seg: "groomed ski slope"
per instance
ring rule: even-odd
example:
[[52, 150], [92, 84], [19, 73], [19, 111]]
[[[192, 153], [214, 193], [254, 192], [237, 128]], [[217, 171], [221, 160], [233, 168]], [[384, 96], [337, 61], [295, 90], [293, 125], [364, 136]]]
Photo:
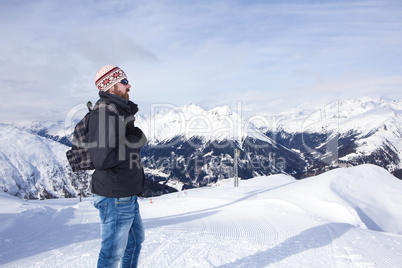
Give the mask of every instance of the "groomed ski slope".
[[[140, 261], [140, 267], [334, 267], [402, 267], [402, 182], [383, 169], [372, 165], [364, 165], [346, 169], [338, 169], [313, 177], [298, 181], [287, 175], [276, 175], [240, 181], [240, 187], [234, 189], [232, 180], [228, 180], [207, 188], [188, 190], [158, 197], [142, 199], [140, 203], [146, 234]], [[97, 210], [92, 207], [92, 198], [86, 198], [80, 204], [78, 199], [67, 199], [36, 201], [25, 201], [1, 192], [0, 197], [0, 267], [95, 267], [100, 244], [100, 229]]]

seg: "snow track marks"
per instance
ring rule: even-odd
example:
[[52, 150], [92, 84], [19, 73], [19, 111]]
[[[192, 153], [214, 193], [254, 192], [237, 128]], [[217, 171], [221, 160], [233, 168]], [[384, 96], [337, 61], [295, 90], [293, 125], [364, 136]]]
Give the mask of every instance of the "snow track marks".
[[[164, 225], [151, 224], [152, 228], [146, 228], [147, 239], [144, 245], [141, 262], [142, 267], [217, 267], [225, 263], [230, 267], [254, 267], [256, 260], [265, 262], [267, 265], [285, 260], [293, 255], [301, 254], [314, 247], [316, 253], [318, 248], [323, 247], [323, 252], [320, 257], [324, 257], [325, 263], [335, 261], [324, 256], [331, 255], [331, 238], [325, 226], [320, 226], [294, 205], [281, 201], [260, 202], [255, 200], [251, 200], [224, 206], [208, 209], [209, 213], [204, 210], [198, 211], [202, 216], [192, 215], [193, 220], [182, 220], [178, 218], [192, 219], [185, 212], [174, 217], [175, 224], [169, 225], [169, 221], [162, 221]], [[261, 210], [250, 209], [250, 205], [254, 207], [258, 203]], [[309, 254], [306, 255], [306, 264], [310, 261]], [[203, 200], [193, 200], [198, 203]], [[295, 213], [300, 214], [295, 219]], [[306, 245], [306, 239], [311, 242]], [[254, 256], [249, 261], [248, 256]], [[313, 241], [318, 237], [319, 241]], [[295, 244], [299, 244], [295, 249]]]

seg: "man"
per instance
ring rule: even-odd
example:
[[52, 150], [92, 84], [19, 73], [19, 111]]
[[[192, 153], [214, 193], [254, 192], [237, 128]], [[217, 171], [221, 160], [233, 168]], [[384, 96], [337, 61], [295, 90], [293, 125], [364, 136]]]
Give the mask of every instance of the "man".
[[99, 211], [101, 222], [101, 231], [102, 241], [98, 261], [98, 267], [116, 267], [120, 261], [122, 267], [137, 267], [138, 259], [144, 237], [144, 231], [137, 198], [143, 190], [145, 178], [139, 155], [140, 148], [145, 144], [146, 140], [145, 136], [141, 130], [134, 126], [134, 116], [138, 111], [138, 106], [129, 100], [129, 92], [131, 87], [123, 70], [113, 65], [106, 65], [100, 69], [96, 75], [95, 84], [99, 90], [99, 99], [90, 116], [88, 127], [89, 154], [95, 168], [91, 184], [93, 194], [94, 205]]

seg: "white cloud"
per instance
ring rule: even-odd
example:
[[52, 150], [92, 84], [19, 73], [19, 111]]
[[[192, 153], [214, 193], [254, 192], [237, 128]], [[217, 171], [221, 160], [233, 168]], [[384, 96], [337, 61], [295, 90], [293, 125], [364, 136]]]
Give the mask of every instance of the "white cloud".
[[61, 119], [69, 108], [88, 99], [95, 101], [98, 95], [93, 82], [96, 71], [104, 64], [114, 64], [123, 68], [134, 85], [132, 95], [140, 105], [163, 101], [177, 105], [196, 103], [208, 108], [225, 104], [235, 108], [237, 101], [242, 101], [246, 107], [256, 111], [288, 109], [308, 101], [315, 103], [332, 98], [353, 98], [361, 96], [384, 95], [400, 99], [402, 50], [402, 6], [399, 1], [336, 1], [318, 2], [282, 1], [275, 3], [260, 1], [199, 1], [190, 3], [176, 0], [166, 1], [43, 1], [7, 1], [0, 12], [1, 34], [0, 51], [0, 91], [3, 98], [9, 100], [0, 109], [1, 121], [28, 119]]

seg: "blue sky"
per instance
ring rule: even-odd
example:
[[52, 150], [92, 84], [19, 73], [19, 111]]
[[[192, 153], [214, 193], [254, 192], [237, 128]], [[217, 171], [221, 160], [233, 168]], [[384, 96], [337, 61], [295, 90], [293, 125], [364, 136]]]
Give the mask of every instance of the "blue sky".
[[332, 1], [212, 1], [156, 0], [138, 1], [104, 1], [4, 0], [0, 12], [0, 33], [2, 37], [0, 60], [1, 122], [12, 122], [36, 120], [62, 120], [71, 108], [88, 100], [95, 102], [98, 98], [94, 82], [96, 71], [105, 64], [117, 65], [125, 71], [133, 87], [130, 95], [132, 100], [139, 104], [142, 113], [148, 113], [152, 103], [166, 103], [177, 106], [192, 103], [207, 109], [225, 105], [235, 109], [240, 101], [243, 108], [251, 113], [280, 113], [301, 107], [322, 106], [336, 100], [351, 99], [367, 96], [375, 98], [400, 99], [402, 86], [402, 0]]

